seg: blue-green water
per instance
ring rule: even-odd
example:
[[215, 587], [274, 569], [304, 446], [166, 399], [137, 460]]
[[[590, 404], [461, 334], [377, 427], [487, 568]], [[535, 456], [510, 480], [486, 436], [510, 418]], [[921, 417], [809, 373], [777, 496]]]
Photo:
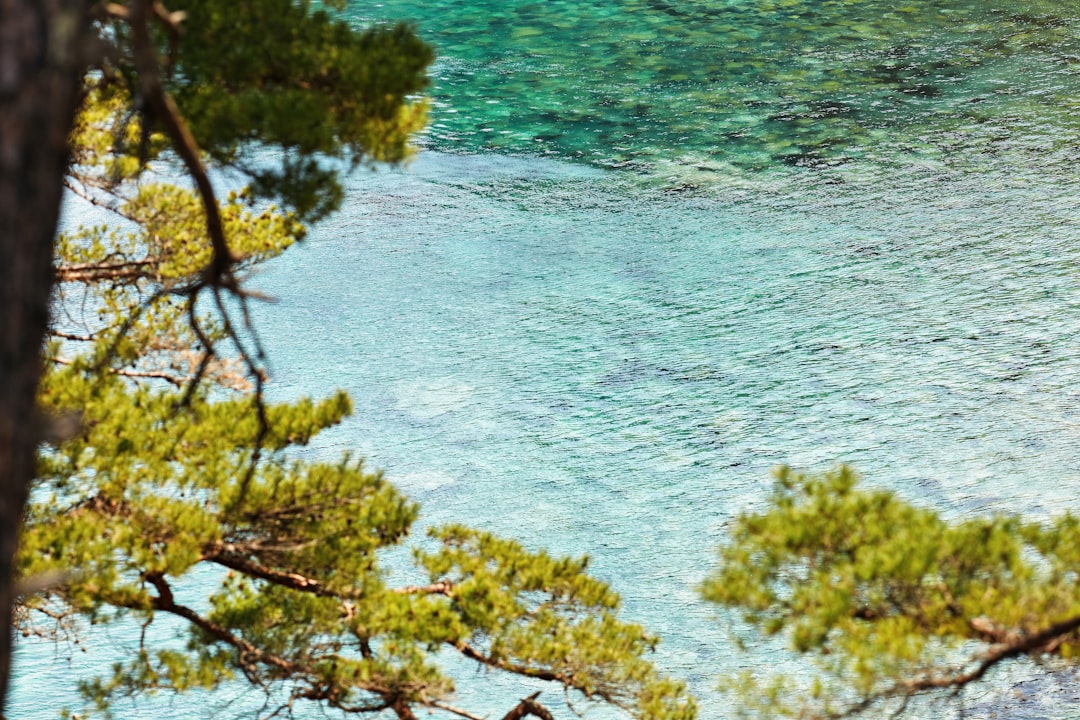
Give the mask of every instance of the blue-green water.
[[[839, 461], [855, 463], [870, 481], [955, 516], [1001, 509], [1046, 514], [1072, 506], [1080, 478], [1080, 242], [1080, 115], [1080, 7], [1077, 3], [704, 1], [493, 3], [391, 1], [349, 10], [358, 21], [411, 18], [439, 50], [425, 150], [408, 169], [354, 175], [346, 209], [253, 282], [282, 301], [259, 314], [280, 398], [347, 388], [357, 400], [358, 415], [320, 440], [315, 454], [358, 448], [424, 505], [424, 523], [461, 520], [561, 552], [593, 556], [593, 569], [624, 595], [627, 614], [664, 636], [657, 662], [690, 681], [708, 719], [730, 715], [714, 678], [742, 667], [770, 668], [787, 660], [774, 646], [736, 651], [731, 629], [695, 596], [731, 516], [759, 506], [778, 462], [821, 469]], [[40, 687], [63, 684], [67, 669], [47, 669], [51, 656], [26, 648], [12, 717], [38, 716]], [[1052, 692], [1038, 701], [992, 704], [1011, 717], [1076, 717]], [[182, 706], [143, 703], [126, 717], [205, 716], [212, 705], [201, 699]], [[510, 705], [481, 678], [461, 703], [497, 713]]]
[[593, 569], [620, 589], [630, 613], [666, 637], [661, 661], [705, 696], [707, 718], [725, 716], [712, 689], [716, 673], [771, 656], [736, 654], [727, 628], [694, 595], [727, 520], [740, 509], [759, 507], [773, 466], [783, 462], [821, 468], [840, 460], [857, 464], [873, 481], [955, 514], [1007, 509], [1044, 513], [1070, 505], [1080, 473], [1077, 457], [1080, 299], [1074, 276], [1080, 250], [1073, 239], [1080, 208], [1035, 186], [1015, 187], [996, 177], [927, 178], [916, 194], [900, 187], [801, 195], [728, 200], [657, 194], [611, 175], [552, 162], [427, 155], [406, 175], [382, 174], [362, 179], [334, 237], [316, 238], [263, 283], [283, 296], [270, 325], [281, 393], [349, 387], [362, 408], [356, 419], [324, 440], [324, 448], [358, 446], [425, 505], [428, 522], [460, 519], [555, 550], [593, 555]]
[[877, 165], [1022, 148], [1040, 154], [1073, 146], [1077, 105], [1075, 66], [1080, 60], [1075, 3], [896, 0], [609, 0], [602, 2], [393, 1], [352, 11], [358, 20], [412, 19], [441, 52], [432, 90], [436, 103], [430, 134], [437, 147], [555, 156], [651, 173], [670, 165], [694, 169], [701, 182], [729, 182], [736, 170], [767, 171], [790, 165], [829, 168], [864, 160]]

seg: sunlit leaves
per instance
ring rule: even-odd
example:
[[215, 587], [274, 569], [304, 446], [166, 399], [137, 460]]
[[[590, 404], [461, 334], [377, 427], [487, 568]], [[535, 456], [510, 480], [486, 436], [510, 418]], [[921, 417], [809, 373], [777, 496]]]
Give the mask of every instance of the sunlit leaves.
[[[720, 553], [720, 564], [702, 588], [706, 599], [742, 611], [745, 621], [771, 634], [784, 633], [796, 651], [814, 655], [822, 672], [812, 693], [804, 686], [772, 685], [772, 711], [747, 697], [761, 687], [744, 679], [732, 685], [751, 707], [758, 706], [764, 714], [822, 715], [873, 697], [903, 695], [904, 684], [913, 679], [956, 675], [970, 666], [971, 643], [1008, 643], [1040, 631], [1053, 623], [1080, 614], [1080, 598], [1071, 569], [1077, 522], [1069, 515], [1044, 528], [1003, 515], [948, 522], [932, 511], [916, 507], [888, 492], [858, 489], [856, 473], [845, 466], [821, 475], [808, 475], [781, 468], [766, 511], [740, 515]], [[1046, 647], [1032, 648], [1032, 653], [1074, 654], [1078, 639], [1070, 633]]]
[[485, 664], [541, 677], [552, 676], [590, 698], [602, 699], [623, 706], [642, 718], [695, 718], [697, 708], [682, 683], [661, 676], [643, 657], [658, 642], [640, 626], [620, 622], [614, 615], [620, 601], [607, 585], [584, 574], [587, 559], [553, 558], [544, 553], [530, 553], [518, 544], [460, 526], [448, 526], [431, 532], [442, 544], [440, 551], [416, 553], [432, 580], [447, 579], [451, 582], [454, 611], [460, 615], [469, 634], [459, 638], [485, 656]]

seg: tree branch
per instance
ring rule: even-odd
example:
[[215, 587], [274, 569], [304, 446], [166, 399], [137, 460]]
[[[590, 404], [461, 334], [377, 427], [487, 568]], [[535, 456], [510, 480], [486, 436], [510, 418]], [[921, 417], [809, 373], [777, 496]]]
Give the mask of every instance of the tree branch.
[[[102, 200], [89, 192], [77, 186], [73, 181], [71, 176], [65, 176], [63, 183], [66, 188], [74, 194], [96, 207], [100, 207], [127, 219], [131, 219], [120, 211], [120, 209], [113, 204]], [[85, 176], [77, 175], [81, 184], [93, 186]]]
[[[253, 404], [258, 420], [258, 429], [253, 445], [250, 461], [233, 504], [238, 507], [245, 499], [247, 490], [262, 456], [263, 444], [270, 431], [264, 398], [265, 371], [247, 350], [232, 323], [220, 295], [220, 289], [224, 288], [238, 297], [243, 308], [245, 302], [232, 268], [240, 260], [229, 248], [214, 189], [200, 155], [198, 144], [171, 96], [166, 92], [161, 80], [160, 61], [150, 35], [149, 15], [152, 11], [164, 22], [175, 26], [183, 17], [168, 13], [156, 0], [133, 0], [128, 7], [127, 20], [132, 30], [132, 49], [141, 89], [153, 117], [161, 123], [196, 186], [205, 212], [207, 234], [211, 244], [212, 256], [204, 271], [202, 279], [189, 290], [192, 305], [199, 289], [210, 288], [229, 337], [233, 341], [255, 384]], [[254, 339], [259, 362], [263, 359], [257, 335], [249, 324], [248, 329]]]
[[399, 697], [391, 704], [391, 708], [400, 720], [418, 720], [409, 705], [403, 697]]
[[110, 280], [135, 279], [154, 276], [145, 269], [155, 265], [160, 261], [149, 259], [100, 263], [81, 263], [57, 266], [54, 270], [54, 276], [58, 282], [94, 282]]
[[[108, 368], [107, 371], [120, 376], [141, 379], [159, 379], [164, 380], [177, 387], [183, 387], [185, 380], [172, 374], [161, 371], [142, 371], [119, 368]], [[50, 360], [56, 364], [70, 366], [74, 362], [69, 359], [61, 357], [54, 357]]]
[[481, 653], [466, 642], [460, 641], [453, 646], [464, 656], [486, 666], [537, 679], [557, 682], [573, 686], [572, 679], [557, 673], [507, 661], [494, 659]]
[[297, 664], [261, 649], [217, 624], [199, 615], [189, 608], [175, 603], [171, 588], [160, 573], [149, 573], [144, 576], [159, 594], [151, 599], [153, 609], [182, 617], [211, 636], [237, 649], [241, 653], [240, 662], [243, 666], [253, 661], [276, 668], [290, 675], [305, 673], [306, 669]]
[[[494, 658], [483, 654], [464, 641], [452, 644], [463, 656], [486, 666], [526, 677], [559, 683], [566, 689], [574, 689], [580, 691], [588, 698], [598, 698], [611, 705], [629, 711], [627, 703], [618, 697], [618, 688], [614, 691], [603, 686], [586, 689], [572, 673], [568, 675], [527, 665]], [[515, 710], [529, 710], [523, 714], [515, 716], [508, 715], [507, 718], [515, 717], [519, 718], [532, 714], [545, 720], [549, 715], [538, 714], [537, 709], [543, 713], [548, 712], [541, 705], [534, 703], [526, 707], [518, 706]]]
[[554, 720], [553, 715], [535, 700], [541, 693], [537, 692], [532, 695], [521, 700], [518, 705], [505, 715], [503, 720], [519, 720], [531, 715], [544, 720]]
[[468, 712], [468, 711], [440, 702], [434, 701], [430, 703], [431, 707], [442, 710], [467, 719], [468, 720], [488, 720], [485, 718]]
[[[371, 713], [386, 709], [392, 710], [402, 720], [417, 720], [409, 702], [419, 689], [413, 686], [397, 687], [375, 681], [358, 682], [355, 676], [348, 685], [341, 685], [324, 677], [312, 664], [301, 664], [262, 649], [226, 628], [200, 615], [190, 608], [176, 603], [171, 587], [161, 572], [150, 572], [143, 575], [144, 580], [154, 587], [158, 595], [149, 597], [150, 607], [154, 610], [168, 613], [183, 618], [213, 638], [236, 649], [239, 654], [238, 663], [245, 674], [253, 673], [255, 663], [280, 671], [280, 678], [309, 684], [306, 689], [294, 688], [293, 698], [321, 700], [347, 713]], [[349, 692], [354, 689], [370, 693], [382, 699], [378, 704], [349, 704], [348, 699]], [[122, 599], [112, 598], [108, 601], [115, 605], [135, 609], [146, 609], [145, 605], [126, 597]], [[425, 706], [435, 707], [435, 700], [423, 699], [416, 701]], [[323, 659], [335, 660], [339, 656], [333, 655]]]
[[[246, 557], [237, 547], [230, 543], [216, 543], [204, 549], [201, 559], [284, 587], [325, 597], [344, 599], [361, 599], [365, 593], [357, 588], [328, 588], [322, 581], [297, 573], [278, 570]], [[393, 592], [400, 595], [432, 595], [437, 594], [450, 596], [454, 584], [445, 580], [425, 586], [406, 586], [394, 589]]]
[[952, 688], [958, 689], [981, 679], [992, 668], [1005, 660], [1032, 653], [1039, 654], [1053, 651], [1068, 634], [1080, 629], [1080, 614], [1051, 625], [1032, 635], [1025, 635], [1018, 631], [1003, 631], [990, 621], [980, 618], [973, 621], [973, 628], [985, 636], [1007, 637], [1010, 641], [994, 645], [981, 656], [977, 665], [969, 671], [945, 675], [928, 675], [903, 681], [870, 696], [832, 717], [848, 717], [866, 710], [881, 700], [898, 697], [906, 697], [932, 690]]
[[193, 180], [200, 195], [206, 216], [206, 227], [214, 255], [207, 269], [206, 284], [218, 286], [235, 284], [230, 273], [235, 260], [228, 246], [214, 190], [200, 156], [198, 145], [171, 96], [164, 91], [159, 71], [159, 61], [150, 36], [147, 9], [153, 5], [147, 0], [134, 0], [129, 6], [128, 18], [132, 31], [133, 52], [142, 92], [155, 117], [163, 126]]
[[73, 341], [84, 342], [92, 342], [96, 339], [91, 335], [80, 335], [51, 329], [47, 332], [50, 336]]
[[[239, 507], [243, 502], [262, 456], [264, 443], [269, 434], [269, 422], [264, 399], [264, 387], [267, 377], [265, 370], [257, 364], [245, 347], [230, 319], [229, 313], [222, 300], [219, 286], [215, 283], [210, 289], [228, 336], [232, 341], [246, 366], [255, 383], [253, 398], [253, 406], [256, 412], [258, 427], [249, 464], [241, 480], [239, 490], [233, 503], [233, 507]], [[226, 270], [232, 291], [240, 300], [243, 308], [243, 297], [240, 293], [230, 270]], [[249, 323], [248, 330], [254, 339], [260, 362], [263, 358], [257, 334]]]
[[249, 576], [261, 579], [284, 587], [325, 597], [346, 598], [359, 598], [364, 594], [354, 589], [334, 590], [327, 589], [321, 581], [295, 573], [279, 571], [251, 560], [236, 552], [230, 550], [230, 546], [217, 544], [204, 550], [202, 559], [237, 571]]
[[169, 59], [166, 68], [167, 73], [171, 79], [177, 60], [180, 36], [182, 32], [182, 23], [187, 17], [186, 11], [169, 12], [162, 2], [156, 0], [152, 4], [152, 9], [156, 18], [166, 30], [169, 36]]
[[453, 589], [453, 584], [449, 581], [444, 580], [425, 586], [405, 586], [394, 589], [395, 593], [403, 595], [424, 595], [439, 594], [449, 596]]

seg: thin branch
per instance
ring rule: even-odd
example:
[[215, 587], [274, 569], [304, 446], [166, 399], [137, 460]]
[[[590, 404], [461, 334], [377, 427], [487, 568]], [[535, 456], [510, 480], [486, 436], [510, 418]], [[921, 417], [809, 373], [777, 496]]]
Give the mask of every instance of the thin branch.
[[169, 12], [162, 3], [156, 0], [152, 5], [152, 9], [156, 18], [166, 30], [169, 36], [169, 54], [166, 69], [167, 74], [171, 79], [177, 60], [180, 37], [183, 31], [182, 24], [188, 14], [184, 11]]
[[180, 401], [177, 405], [177, 409], [188, 407], [200, 382], [205, 375], [215, 354], [213, 345], [198, 321], [196, 312], [197, 294], [192, 294], [187, 304], [187, 310], [189, 325], [204, 349], [204, 353], [194, 375], [188, 385]]
[[117, 354], [121, 342], [135, 325], [146, 310], [163, 298], [169, 295], [189, 296], [194, 297], [193, 293], [197, 292], [199, 285], [173, 288], [162, 288], [157, 290], [148, 298], [142, 301], [124, 320], [118, 327], [109, 345], [94, 364], [92, 371], [96, 374], [106, 370], [106, 366]]
[[158, 596], [150, 598], [154, 609], [182, 617], [214, 638], [236, 648], [241, 654], [241, 663], [253, 661], [279, 669], [291, 675], [304, 673], [307, 669], [288, 660], [259, 648], [221, 626], [199, 615], [189, 608], [176, 604], [170, 588], [162, 575], [158, 573], [149, 573], [144, 577], [158, 592]]
[[[630, 709], [626, 702], [618, 696], [618, 688], [610, 689], [602, 686], [586, 688], [572, 673], [568, 675], [528, 665], [491, 657], [483, 654], [464, 641], [450, 644], [464, 656], [488, 667], [531, 678], [560, 683], [566, 688], [572, 688], [581, 692], [588, 698], [597, 698], [613, 706], [626, 710]], [[542, 706], [536, 705], [542, 712], [547, 712]], [[534, 710], [530, 714], [537, 714]], [[546, 716], [536, 715], [542, 718]]]
[[337, 591], [328, 589], [321, 581], [298, 574], [276, 570], [251, 560], [220, 546], [212, 546], [204, 551], [201, 559], [235, 570], [249, 576], [261, 579], [291, 589], [325, 597], [358, 598], [364, 594], [360, 591], [347, 589]]
[[[239, 259], [229, 249], [214, 189], [201, 159], [198, 145], [171, 96], [165, 91], [160, 74], [160, 62], [150, 36], [148, 10], [158, 12], [160, 18], [165, 8], [157, 9], [151, 0], [133, 0], [129, 7], [128, 20], [132, 30], [132, 48], [143, 94], [154, 116], [163, 126], [194, 182], [201, 198], [206, 218], [206, 227], [212, 250], [212, 257], [205, 270], [202, 281], [191, 289], [192, 299], [201, 288], [210, 287], [228, 335], [235, 345], [255, 382], [254, 403], [258, 421], [258, 427], [248, 468], [241, 480], [239, 491], [233, 503], [235, 507], [243, 502], [262, 455], [263, 445], [269, 433], [269, 423], [264, 399], [265, 371], [248, 352], [234, 327], [220, 294], [221, 287], [227, 289], [239, 298], [245, 315], [244, 297], [240, 292], [233, 268]], [[259, 362], [264, 358], [257, 334], [254, 339]], [[184, 396], [190, 399], [190, 392]]]
[[[205, 548], [200, 559], [220, 565], [252, 577], [258, 578], [283, 587], [324, 597], [331, 597], [341, 599], [359, 599], [365, 596], [365, 592], [355, 587], [335, 588], [327, 587], [322, 581], [297, 573], [278, 570], [246, 557], [232, 544], [216, 543]], [[450, 596], [454, 585], [448, 581], [442, 581], [426, 586], [406, 586], [394, 589], [393, 593], [401, 595], [432, 595], [436, 594]]]
[[174, 147], [192, 178], [200, 195], [206, 216], [206, 225], [214, 256], [207, 268], [206, 282], [212, 285], [232, 285], [231, 270], [234, 259], [226, 241], [223, 223], [213, 187], [201, 158], [197, 143], [172, 98], [164, 89], [159, 72], [159, 60], [151, 39], [147, 14], [149, 0], [134, 0], [129, 7], [128, 18], [132, 31], [132, 48], [143, 94], [157, 119], [173, 141]]
[[584, 713], [576, 708], [570, 696], [570, 688], [566, 686], [563, 686], [564, 703], [576, 717], [584, 719], [585, 715]]
[[543, 720], [555, 720], [552, 714], [535, 700], [541, 693], [537, 692], [532, 695], [521, 700], [518, 705], [505, 715], [503, 720], [520, 720], [528, 716], [534, 716]]
[[[321, 675], [309, 666], [299, 664], [258, 647], [220, 625], [201, 616], [192, 609], [176, 603], [170, 586], [161, 573], [146, 573], [143, 578], [154, 587], [158, 594], [150, 598], [153, 609], [182, 617], [212, 637], [233, 647], [240, 652], [239, 663], [246, 674], [254, 662], [275, 668], [291, 676], [306, 676], [312, 682]], [[348, 706], [344, 705], [339, 689], [335, 687], [323, 688], [313, 686], [298, 696], [314, 700], [323, 699], [342, 709], [349, 710]], [[387, 700], [400, 697], [392, 687], [372, 682], [361, 683], [353, 681], [355, 688], [381, 696]], [[357, 712], [367, 712], [371, 710], [370, 706], [365, 706]], [[401, 717], [414, 717], [410, 714]], [[384, 704], [375, 709], [381, 709]]]
[[237, 287], [234, 293], [240, 306], [245, 329], [248, 331], [255, 349], [255, 354], [260, 363], [265, 366], [267, 356], [259, 334], [252, 321], [248, 301], [249, 297], [262, 300], [272, 299], [267, 295]]
[[57, 623], [61, 623], [69, 621], [76, 616], [76, 611], [72, 610], [62, 611], [54, 611], [39, 605], [25, 606], [28, 610], [44, 615]]
[[[227, 540], [217, 546], [235, 555], [244, 556], [256, 556], [260, 557], [267, 553], [292, 554], [320, 545], [320, 539], [313, 537], [305, 540], [289, 541], [283, 538], [275, 538], [265, 539], [257, 538], [250, 540]], [[260, 513], [254, 513], [257, 517]], [[317, 508], [311, 511], [316, 512]]]
[[[890, 720], [898, 720], [905, 712], [912, 696], [911, 693], [903, 696], [902, 701], [895, 711], [890, 716]], [[956, 689], [959, 691], [960, 687]]]
[[[65, 176], [64, 181], [65, 187], [77, 196], [94, 206], [105, 209], [122, 217], [127, 218], [128, 216], [121, 212], [117, 206], [111, 203], [102, 200], [76, 185], [72, 180], [71, 176]], [[86, 183], [84, 178], [80, 177], [80, 182], [85, 185]]]
[[902, 681], [877, 693], [868, 696], [858, 703], [833, 716], [846, 717], [863, 712], [881, 700], [897, 697], [906, 697], [926, 691], [951, 688], [958, 690], [983, 678], [988, 671], [1003, 661], [1031, 653], [1039, 654], [1053, 651], [1067, 635], [1080, 628], [1080, 614], [1049, 626], [1031, 636], [1013, 632], [1007, 634], [1013, 639], [1009, 642], [997, 644], [982, 654], [977, 665], [972, 670], [946, 675], [927, 675]]
[[[965, 685], [980, 679], [995, 665], [1005, 660], [1035, 651], [1043, 651], [1051, 642], [1080, 628], [1080, 614], [1073, 617], [1051, 625], [1035, 634], [1019, 639], [1012, 643], [995, 646], [984, 655], [980, 664], [971, 672], [943, 679], [927, 685], [927, 688]], [[924, 689], [917, 683], [913, 683], [912, 689]]]
[[155, 259], [138, 260], [98, 263], [82, 263], [57, 266], [54, 270], [54, 276], [58, 282], [93, 282], [109, 280], [135, 279], [153, 277], [153, 272], [147, 272], [146, 268], [157, 265], [159, 261]]
[[[65, 642], [72, 648], [78, 648], [84, 652], [86, 651], [79, 638], [79, 630], [76, 611], [67, 606], [68, 610], [54, 610], [37, 603], [26, 603], [25, 596], [22, 601], [17, 601], [13, 618], [13, 628], [26, 638], [32, 636], [42, 640], [56, 642]], [[47, 618], [49, 622], [40, 622], [33, 615], [41, 615]]]
[[464, 656], [486, 666], [537, 679], [558, 682], [567, 685], [572, 685], [572, 679], [550, 671], [492, 658], [481, 653], [466, 642], [460, 641], [453, 646]]
[[[107, 371], [120, 376], [139, 379], [157, 379], [164, 380], [177, 387], [182, 387], [185, 383], [185, 379], [162, 371], [141, 371], [118, 368], [108, 368]], [[72, 365], [73, 361], [67, 358], [59, 357], [54, 357], [50, 360], [57, 364], [68, 366]]]
[[97, 339], [91, 335], [79, 335], [51, 329], [47, 331], [50, 336], [73, 341], [86, 342], [92, 342]]
[[266, 376], [264, 369], [258, 365], [247, 350], [231, 322], [230, 315], [222, 299], [219, 287], [212, 286], [211, 291], [225, 328], [226, 333], [233, 343], [255, 381], [253, 400], [258, 422], [258, 429], [254, 440], [251, 458], [240, 484], [239, 491], [233, 503], [233, 507], [239, 507], [245, 498], [261, 457], [265, 440], [269, 434], [269, 424], [264, 397], [264, 387]]
[[407, 595], [427, 595], [438, 594], [450, 596], [454, 586], [450, 581], [443, 580], [426, 586], [419, 586], [411, 585], [393, 589], [396, 594]]
[[430, 707], [431, 707], [448, 712], [470, 720], [486, 720], [486, 718], [471, 713], [465, 710], [443, 703], [437, 701], [429, 702]]

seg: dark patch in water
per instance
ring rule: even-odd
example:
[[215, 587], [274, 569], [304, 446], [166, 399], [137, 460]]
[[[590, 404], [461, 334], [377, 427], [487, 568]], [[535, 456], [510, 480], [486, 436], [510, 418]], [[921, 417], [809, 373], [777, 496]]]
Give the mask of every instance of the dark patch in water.
[[899, 89], [901, 93], [908, 95], [926, 98], [933, 98], [941, 96], [942, 92], [937, 86], [929, 84], [919, 84]]

